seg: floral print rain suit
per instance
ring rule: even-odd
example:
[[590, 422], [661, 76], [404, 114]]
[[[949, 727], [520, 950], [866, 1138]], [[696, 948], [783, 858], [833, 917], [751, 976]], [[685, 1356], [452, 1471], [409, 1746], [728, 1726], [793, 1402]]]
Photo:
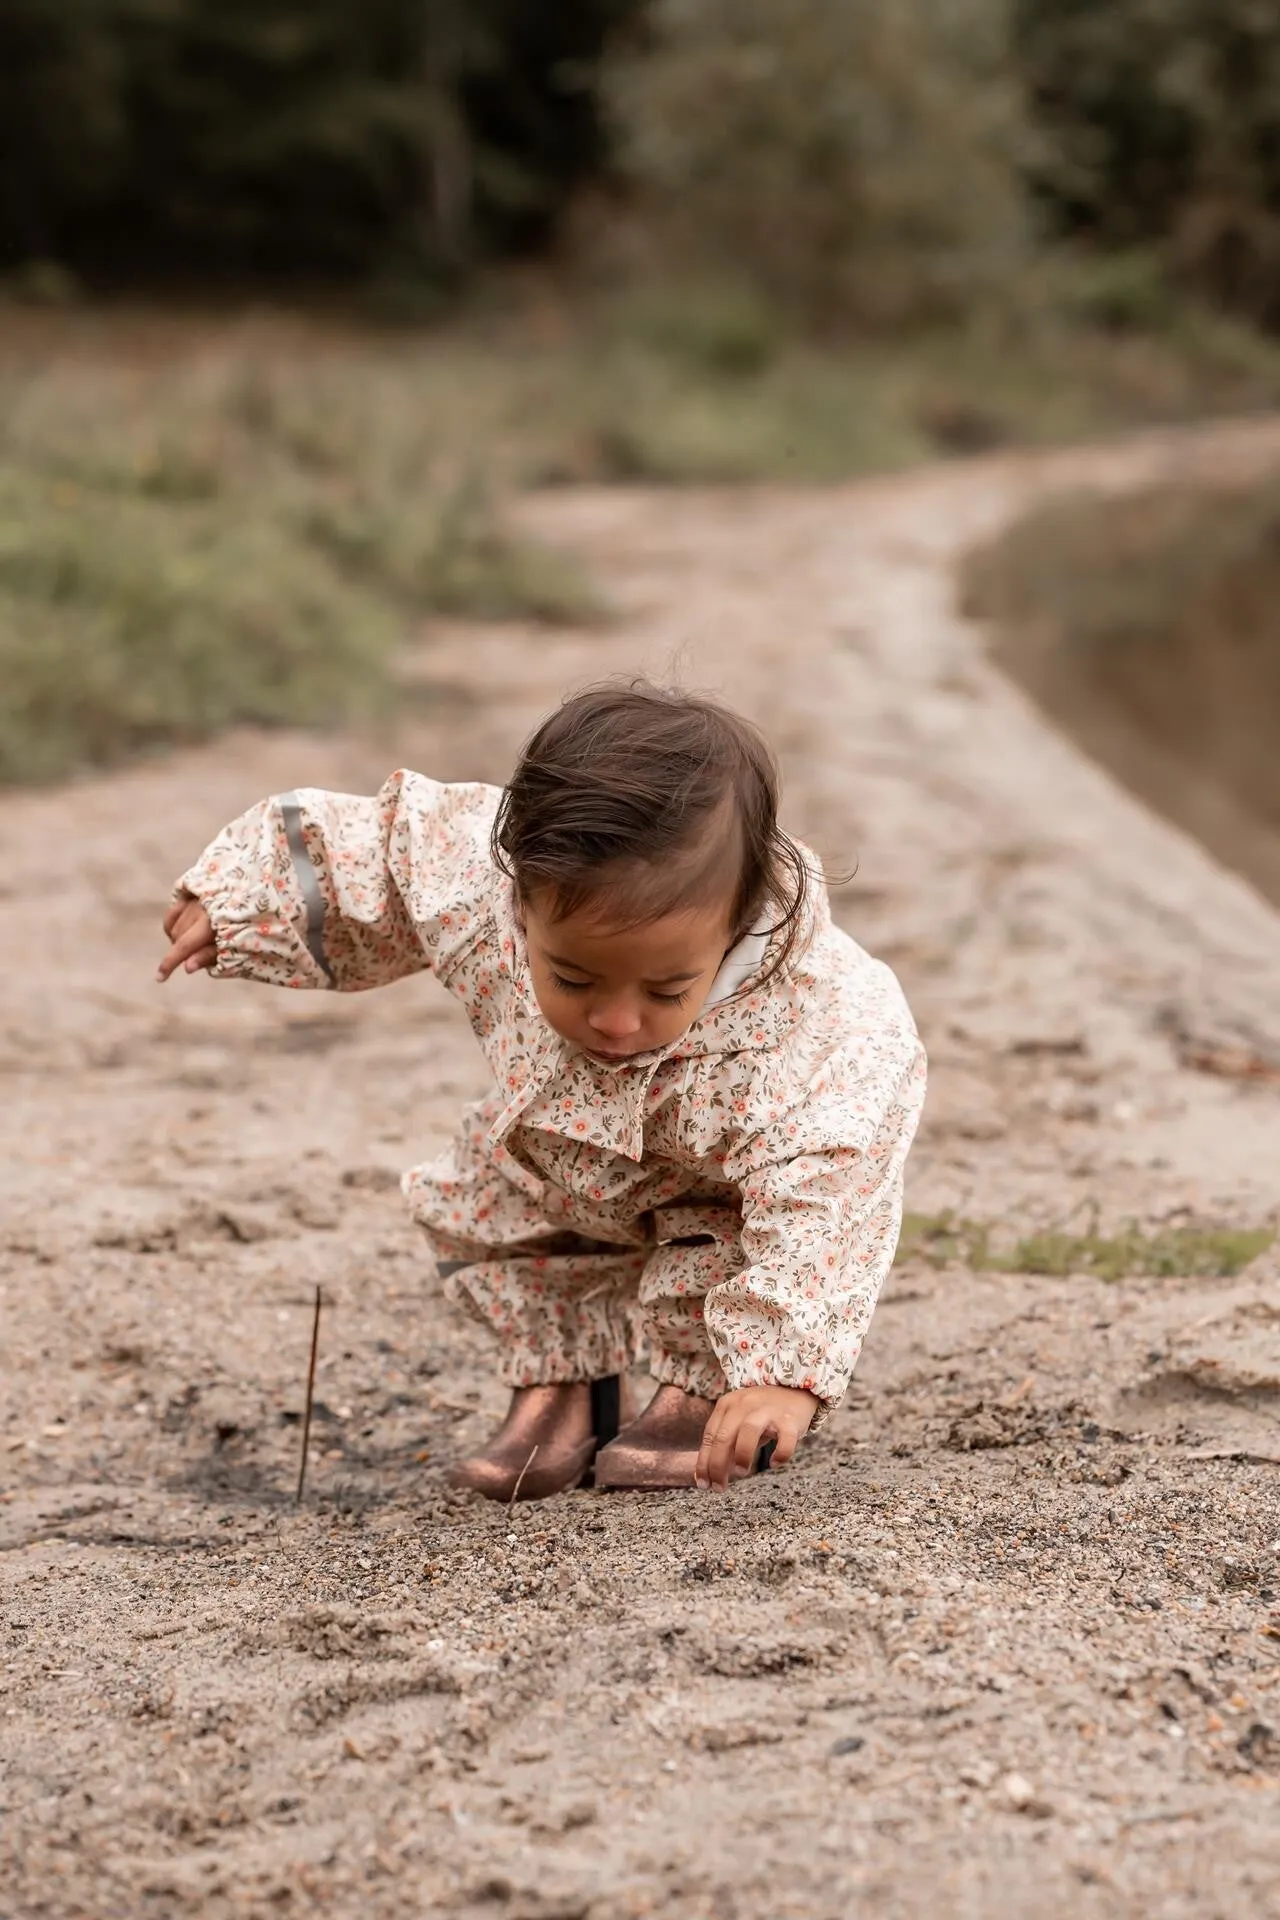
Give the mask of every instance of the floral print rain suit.
[[834, 925], [819, 882], [804, 947], [785, 972], [753, 988], [767, 967], [768, 931], [748, 935], [728, 956], [707, 1004], [676, 1043], [622, 1064], [601, 1064], [559, 1037], [540, 1012], [532, 990], [513, 886], [489, 854], [498, 789], [399, 772], [372, 799], [307, 789], [265, 801], [223, 831], [178, 885], [208, 909], [217, 941], [216, 976], [340, 990], [364, 990], [427, 969], [463, 1003], [494, 1078], [491, 1094], [467, 1110], [451, 1148], [405, 1176], [404, 1188], [459, 1301], [487, 1324], [499, 1340], [503, 1376], [512, 1386], [586, 1379], [619, 1371], [645, 1353], [658, 1379], [707, 1396], [758, 1383], [807, 1389], [827, 1408], [844, 1395], [900, 1231], [904, 1166], [926, 1086], [924, 1054], [895, 976]]

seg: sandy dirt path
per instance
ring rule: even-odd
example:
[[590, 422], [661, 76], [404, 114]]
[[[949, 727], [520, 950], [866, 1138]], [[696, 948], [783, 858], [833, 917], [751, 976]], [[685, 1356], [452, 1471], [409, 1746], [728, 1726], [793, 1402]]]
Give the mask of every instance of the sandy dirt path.
[[[526, 727], [565, 684], [637, 665], [719, 688], [766, 722], [786, 757], [793, 826], [859, 873], [837, 898], [842, 920], [901, 971], [932, 1052], [932, 1094], [909, 1182], [913, 1210], [953, 1209], [1021, 1235], [1070, 1218], [1259, 1225], [1280, 1202], [1280, 919], [1080, 757], [991, 666], [953, 605], [955, 555], [1053, 487], [1124, 487], [1166, 472], [1242, 472], [1280, 452], [1280, 429], [1238, 428], [1099, 451], [963, 466], [817, 496], [564, 495], [528, 507], [537, 526], [587, 557], [619, 612], [600, 634], [437, 633], [418, 662], [431, 704], [384, 738], [243, 737], [114, 779], [0, 801], [0, 1582], [0, 1916], [451, 1914], [477, 1920], [771, 1920], [784, 1915], [1174, 1917], [1280, 1915], [1280, 1263], [1272, 1252], [1232, 1279], [1046, 1279], [910, 1261], [893, 1276], [848, 1404], [787, 1472], [725, 1498], [571, 1496], [506, 1512], [449, 1493], [441, 1471], [502, 1405], [481, 1340], [449, 1317], [394, 1187], [397, 1171], [438, 1146], [483, 1069], [454, 1006], [427, 980], [353, 1001], [150, 980], [166, 886], [222, 821], [265, 792], [306, 783], [369, 789], [402, 759], [445, 777], [501, 778]], [[328, 1296], [309, 1500], [291, 1503], [312, 1286]]]

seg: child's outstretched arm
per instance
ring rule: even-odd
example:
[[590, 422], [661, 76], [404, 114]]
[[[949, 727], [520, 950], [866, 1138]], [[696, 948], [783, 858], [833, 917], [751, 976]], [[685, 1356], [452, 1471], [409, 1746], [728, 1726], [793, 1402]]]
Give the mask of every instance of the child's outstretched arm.
[[374, 798], [300, 789], [262, 802], [224, 830], [179, 882], [163, 925], [172, 945], [158, 969], [162, 981], [181, 968], [290, 986], [359, 990], [385, 984], [416, 971], [430, 969], [468, 940], [479, 883], [486, 869], [491, 790], [474, 786], [446, 786], [416, 774], [397, 773]]

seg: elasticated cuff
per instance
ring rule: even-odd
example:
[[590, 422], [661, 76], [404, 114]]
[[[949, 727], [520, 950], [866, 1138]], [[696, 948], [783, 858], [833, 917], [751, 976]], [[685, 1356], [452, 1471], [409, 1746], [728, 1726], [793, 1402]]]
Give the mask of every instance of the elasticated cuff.
[[717, 1399], [726, 1391], [726, 1380], [723, 1372], [713, 1356], [709, 1355], [704, 1359], [685, 1355], [660, 1355], [655, 1353], [651, 1359], [651, 1372], [660, 1384], [677, 1386], [686, 1392], [706, 1398]]
[[[590, 1381], [627, 1371], [644, 1352], [639, 1309], [631, 1302], [600, 1298], [579, 1304], [579, 1312], [563, 1318], [526, 1311], [521, 1328], [504, 1327], [499, 1346], [499, 1377], [508, 1386], [517, 1387]], [[483, 1285], [482, 1276], [500, 1263], [467, 1261], [442, 1276], [445, 1298], [497, 1333], [491, 1314], [493, 1300]]]

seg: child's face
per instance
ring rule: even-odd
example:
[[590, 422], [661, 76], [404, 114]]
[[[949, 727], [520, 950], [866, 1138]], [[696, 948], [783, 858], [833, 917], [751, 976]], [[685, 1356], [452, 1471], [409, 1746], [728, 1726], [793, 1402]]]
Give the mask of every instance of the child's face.
[[559, 920], [543, 915], [534, 899], [525, 904], [523, 917], [532, 979], [540, 1010], [560, 1036], [598, 1058], [618, 1061], [663, 1047], [680, 1038], [701, 1010], [732, 941], [727, 906], [701, 907], [676, 912], [640, 926], [616, 928], [587, 908]]

